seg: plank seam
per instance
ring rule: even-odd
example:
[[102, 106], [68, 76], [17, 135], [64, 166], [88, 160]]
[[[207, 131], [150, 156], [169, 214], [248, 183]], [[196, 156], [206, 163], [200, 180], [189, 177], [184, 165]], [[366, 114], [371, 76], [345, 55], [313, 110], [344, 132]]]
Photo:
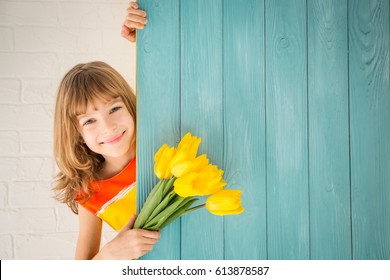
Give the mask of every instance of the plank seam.
[[353, 242], [353, 219], [352, 194], [353, 196], [352, 187], [352, 179], [351, 152], [351, 138], [350, 119], [351, 115], [350, 110], [350, 35], [349, 12], [350, 14], [349, 0], [347, 0], [347, 51], [348, 55], [347, 60], [347, 69], [348, 89], [347, 87], [348, 95], [348, 147], [349, 169], [349, 178], [350, 200], [350, 231], [351, 253], [351, 257], [352, 261], [354, 259]]
[[267, 156], [268, 158], [267, 147], [267, 67], [266, 44], [267, 39], [266, 30], [266, 0], [264, 0], [263, 5], [264, 5], [263, 10], [264, 8], [264, 22], [263, 26], [264, 30], [263, 29], [264, 36], [263, 34], [264, 42], [263, 40], [264, 48], [264, 103], [264, 132], [265, 138], [264, 136], [265, 153], [264, 157], [265, 161], [265, 194], [266, 198], [265, 202], [266, 206], [265, 208], [266, 214], [265, 212], [266, 226], [266, 259], [269, 259], [269, 251], [268, 228], [268, 175], [268, 169], [267, 162], [268, 164]]
[[306, 109], [307, 131], [307, 152], [308, 150], [307, 157], [307, 177], [308, 199], [308, 224], [309, 222], [308, 231], [309, 236], [308, 239], [308, 244], [309, 246], [308, 251], [309, 255], [309, 259], [311, 259], [311, 225], [310, 220], [311, 220], [310, 189], [310, 136], [309, 103], [309, 69], [308, 44], [308, 23], [308, 5], [307, 0], [306, 1], [306, 24], [305, 28], [306, 36]]

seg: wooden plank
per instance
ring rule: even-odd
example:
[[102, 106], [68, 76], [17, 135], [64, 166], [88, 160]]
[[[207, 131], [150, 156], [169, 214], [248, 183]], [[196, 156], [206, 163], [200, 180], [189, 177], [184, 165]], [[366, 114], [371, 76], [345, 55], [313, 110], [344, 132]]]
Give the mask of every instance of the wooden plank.
[[266, 244], [266, 190], [265, 157], [265, 98], [264, 75], [264, 2], [255, 0], [224, 0], [223, 5], [223, 29], [224, 117], [224, 157], [225, 177], [228, 182], [228, 189], [243, 189], [242, 199], [245, 211], [242, 215], [225, 217], [224, 229], [225, 235], [225, 259], [267, 259]]
[[[199, 151], [208, 155], [211, 162], [222, 168], [223, 158], [223, 139], [222, 84], [222, 1], [187, 0], [181, 2], [181, 59], [182, 63], [181, 106], [182, 136], [189, 131], [193, 134], [202, 138], [202, 142]], [[198, 210], [182, 218], [182, 259], [223, 259], [223, 218], [212, 215], [205, 210]]]
[[[157, 181], [153, 171], [153, 161], [155, 153], [163, 143], [174, 146], [180, 138], [180, 67], [179, 0], [164, 1], [163, 5], [158, 0], [140, 0], [139, 7], [147, 12], [149, 22], [145, 29], [137, 33], [137, 135], [137, 171], [138, 195], [137, 199], [139, 208], [141, 207], [151, 189]], [[180, 222], [178, 221], [162, 230], [162, 237], [151, 252], [143, 258], [147, 259], [180, 259]]]
[[267, 135], [266, 139], [267, 151], [267, 211], [268, 233], [268, 259], [309, 259], [309, 225], [308, 160], [307, 125], [307, 75], [306, 0], [297, 1], [279, 0], [277, 1], [266, 1], [266, 127]]
[[390, 142], [390, 122], [389, 49], [390, 44], [389, 35], [389, 1], [367, 1], [351, 0], [349, 4], [349, 21], [350, 31], [349, 35], [350, 55], [350, 110], [351, 150], [351, 167], [353, 230], [353, 259], [390, 259]]
[[308, 68], [309, 158], [310, 211], [311, 259], [352, 259], [351, 242], [349, 156], [348, 73], [348, 42], [347, 19], [347, 1], [317, 0], [308, 2]]

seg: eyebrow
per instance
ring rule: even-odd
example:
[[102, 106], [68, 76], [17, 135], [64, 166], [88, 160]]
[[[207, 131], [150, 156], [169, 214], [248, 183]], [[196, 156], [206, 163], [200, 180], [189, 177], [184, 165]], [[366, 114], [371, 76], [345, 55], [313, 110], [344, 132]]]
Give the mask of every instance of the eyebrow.
[[[105, 106], [109, 107], [113, 105], [114, 103], [122, 101], [121, 97], [118, 97], [106, 103]], [[89, 116], [91, 114], [81, 114], [76, 116], [78, 120]], [[97, 111], [96, 109], [95, 111]]]

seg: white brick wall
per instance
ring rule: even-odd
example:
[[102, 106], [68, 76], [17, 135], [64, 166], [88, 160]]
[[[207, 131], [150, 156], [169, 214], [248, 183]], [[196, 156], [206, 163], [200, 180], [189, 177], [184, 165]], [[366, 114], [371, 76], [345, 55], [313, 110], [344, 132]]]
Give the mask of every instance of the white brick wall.
[[[62, 76], [75, 64], [95, 60], [103, 60], [118, 70], [127, 80], [131, 86], [135, 89], [135, 46], [119, 36], [121, 27], [129, 0], [0, 0], [0, 259], [73, 259], [78, 229], [78, 218], [67, 207], [55, 201], [51, 190], [52, 178], [56, 171], [52, 153], [52, 139], [53, 113], [56, 89]], [[113, 231], [105, 227], [103, 241], [107, 241], [115, 235]]]

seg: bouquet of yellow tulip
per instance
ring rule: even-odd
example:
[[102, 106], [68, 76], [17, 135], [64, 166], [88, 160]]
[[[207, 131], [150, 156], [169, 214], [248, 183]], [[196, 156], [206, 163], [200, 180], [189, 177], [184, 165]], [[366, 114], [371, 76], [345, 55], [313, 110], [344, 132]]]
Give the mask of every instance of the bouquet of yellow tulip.
[[[188, 132], [180, 142], [177, 148], [164, 144], [155, 155], [154, 173], [160, 180], [152, 190], [148, 196], [141, 210], [136, 219], [134, 227], [152, 230], [158, 230], [163, 228], [179, 217], [194, 210], [205, 207], [214, 215], [225, 215], [240, 214], [245, 210], [241, 205], [240, 195], [243, 192], [239, 190], [228, 190], [223, 188], [226, 184], [222, 177], [224, 171], [217, 168], [218, 167], [209, 163], [206, 155], [197, 156], [198, 149], [201, 139], [192, 135]], [[207, 199], [205, 204], [200, 205], [190, 208], [196, 200], [198, 200], [197, 196], [206, 196], [210, 195]]]

